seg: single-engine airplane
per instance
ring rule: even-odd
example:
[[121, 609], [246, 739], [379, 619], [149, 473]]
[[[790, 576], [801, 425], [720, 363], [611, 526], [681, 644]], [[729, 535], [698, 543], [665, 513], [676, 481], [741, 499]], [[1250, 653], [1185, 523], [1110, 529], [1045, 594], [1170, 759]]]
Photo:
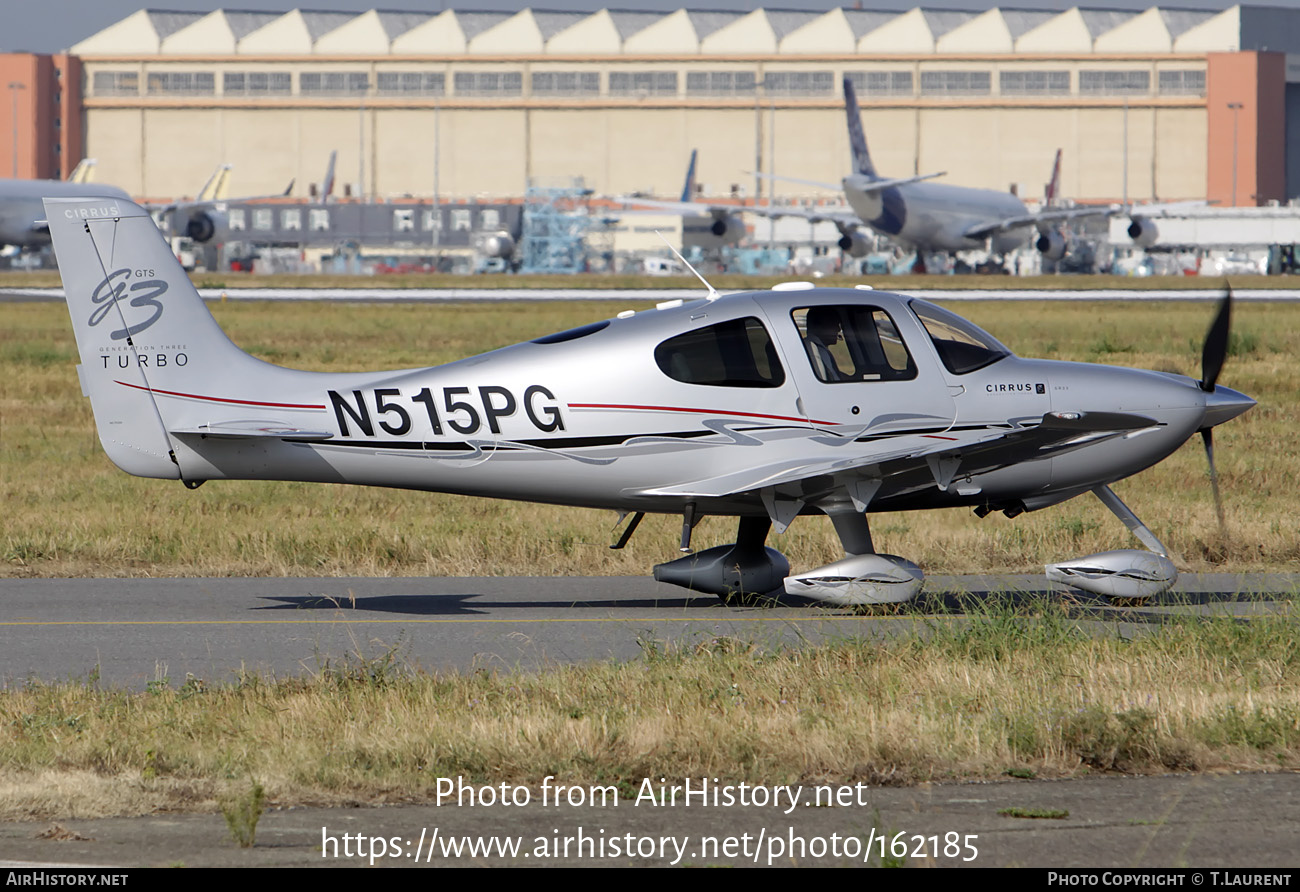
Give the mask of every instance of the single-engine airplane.
[[[903, 557], [875, 553], [868, 513], [963, 506], [1016, 516], [1092, 491], [1148, 548], [1113, 551], [1047, 566], [1048, 577], [1091, 592], [1126, 598], [1154, 595], [1172, 586], [1177, 573], [1163, 545], [1112, 492], [1109, 485], [1157, 463], [1201, 431], [1213, 466], [1211, 429], [1253, 407], [1253, 399], [1216, 383], [1227, 352], [1230, 300], [1225, 298], [1204, 345], [1202, 380], [1153, 371], [1019, 358], [985, 331], [943, 308], [905, 295], [791, 283], [768, 290], [672, 301], [437, 367], [366, 373], [316, 373], [277, 367], [241, 352], [219, 328], [145, 211], [124, 199], [45, 200], [80, 354], [79, 375], [111, 461], [132, 475], [180, 480], [190, 488], [215, 479], [270, 479], [362, 484], [612, 509], [632, 516], [616, 546], [623, 546], [646, 511], [683, 516], [681, 550], [689, 552], [692, 527], [706, 514], [738, 517], [736, 543], [685, 555], [655, 568], [656, 579], [742, 602], [779, 590], [838, 605], [900, 602], [918, 594], [923, 572]], [[786, 558], [764, 544], [772, 525], [783, 531], [799, 515], [828, 514], [847, 556], [826, 566], [792, 573]]]

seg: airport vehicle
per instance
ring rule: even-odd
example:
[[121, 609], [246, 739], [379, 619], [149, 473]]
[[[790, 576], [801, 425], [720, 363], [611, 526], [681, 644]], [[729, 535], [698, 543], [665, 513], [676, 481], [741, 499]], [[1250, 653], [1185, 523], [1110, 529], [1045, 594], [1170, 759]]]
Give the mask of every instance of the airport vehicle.
[[[1202, 381], [1173, 374], [1016, 357], [991, 335], [939, 306], [897, 294], [792, 283], [770, 290], [672, 301], [437, 367], [365, 373], [318, 373], [286, 369], [249, 357], [225, 337], [141, 207], [88, 198], [46, 202], [80, 355], [79, 373], [106, 453], [124, 472], [181, 481], [190, 489], [215, 479], [271, 479], [375, 485], [610, 509], [632, 516], [616, 545], [623, 546], [647, 511], [682, 515], [682, 557], [655, 567], [655, 578], [737, 601], [778, 590], [833, 604], [897, 603], [917, 595], [922, 570], [902, 557], [874, 552], [867, 513], [963, 506], [1015, 516], [1092, 492], [1147, 546], [1053, 563], [1048, 577], [1085, 590], [1118, 597], [1148, 597], [1172, 586], [1177, 572], [1162, 545], [1108, 486], [1160, 461], [1200, 431], [1213, 467], [1212, 428], [1253, 407], [1253, 399], [1216, 383], [1227, 352], [1230, 301], [1225, 298], [1205, 342]], [[785, 557], [764, 545], [769, 532], [810, 513], [830, 516], [845, 551], [843, 560], [793, 574]], [[738, 517], [736, 543], [689, 554], [691, 529], [705, 514]]]

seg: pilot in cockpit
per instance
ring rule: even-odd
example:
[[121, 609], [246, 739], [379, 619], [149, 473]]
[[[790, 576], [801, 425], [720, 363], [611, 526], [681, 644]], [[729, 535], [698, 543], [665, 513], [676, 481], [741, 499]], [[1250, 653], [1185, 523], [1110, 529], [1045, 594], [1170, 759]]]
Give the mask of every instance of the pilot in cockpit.
[[846, 380], [846, 376], [839, 368], [831, 351], [841, 336], [841, 325], [838, 312], [832, 307], [812, 307], [808, 312], [806, 319], [806, 336], [805, 345], [817, 377], [822, 381], [835, 382]]

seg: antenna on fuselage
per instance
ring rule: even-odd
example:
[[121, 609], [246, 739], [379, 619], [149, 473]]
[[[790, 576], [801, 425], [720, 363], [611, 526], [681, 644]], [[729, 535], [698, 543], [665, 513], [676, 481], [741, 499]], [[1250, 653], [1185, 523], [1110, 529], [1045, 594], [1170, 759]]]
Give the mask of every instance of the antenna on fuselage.
[[704, 285], [708, 291], [708, 300], [717, 299], [720, 295], [713, 287], [677, 250], [662, 234], [660, 231], [656, 230], [656, 235], [658, 235], [675, 255]]

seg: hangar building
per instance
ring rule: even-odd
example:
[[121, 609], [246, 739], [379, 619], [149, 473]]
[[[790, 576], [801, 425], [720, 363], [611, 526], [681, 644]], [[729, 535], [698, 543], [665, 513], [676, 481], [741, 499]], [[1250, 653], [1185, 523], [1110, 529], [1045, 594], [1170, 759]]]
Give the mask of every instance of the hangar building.
[[1158, 7], [1136, 12], [1080, 7], [1063, 12], [1028, 9], [867, 11], [863, 10], [715, 12], [561, 11], [400, 13], [379, 11], [270, 13], [218, 10], [208, 14], [141, 10], [54, 56], [0, 55], [0, 84], [10, 84], [0, 117], [10, 117], [14, 146], [0, 138], [0, 171], [59, 177], [85, 155], [98, 158], [97, 178], [153, 200], [193, 195], [218, 163], [233, 163], [236, 194], [276, 193], [295, 177], [300, 195], [321, 178], [330, 152], [338, 150], [338, 178], [353, 196], [519, 196], [530, 181], [581, 176], [598, 194], [680, 193], [690, 151], [699, 148], [698, 182], [712, 196], [812, 196], [811, 187], [760, 181], [756, 169], [834, 183], [848, 171], [849, 156], [840, 85], [845, 76], [856, 84], [876, 165], [886, 175], [947, 171], [946, 183], [1018, 190], [1027, 199], [1039, 198], [1057, 148], [1064, 149], [1062, 195], [1083, 202], [1209, 198], [1225, 205], [1264, 204], [1300, 196], [1300, 10], [1239, 4], [1218, 12]]

